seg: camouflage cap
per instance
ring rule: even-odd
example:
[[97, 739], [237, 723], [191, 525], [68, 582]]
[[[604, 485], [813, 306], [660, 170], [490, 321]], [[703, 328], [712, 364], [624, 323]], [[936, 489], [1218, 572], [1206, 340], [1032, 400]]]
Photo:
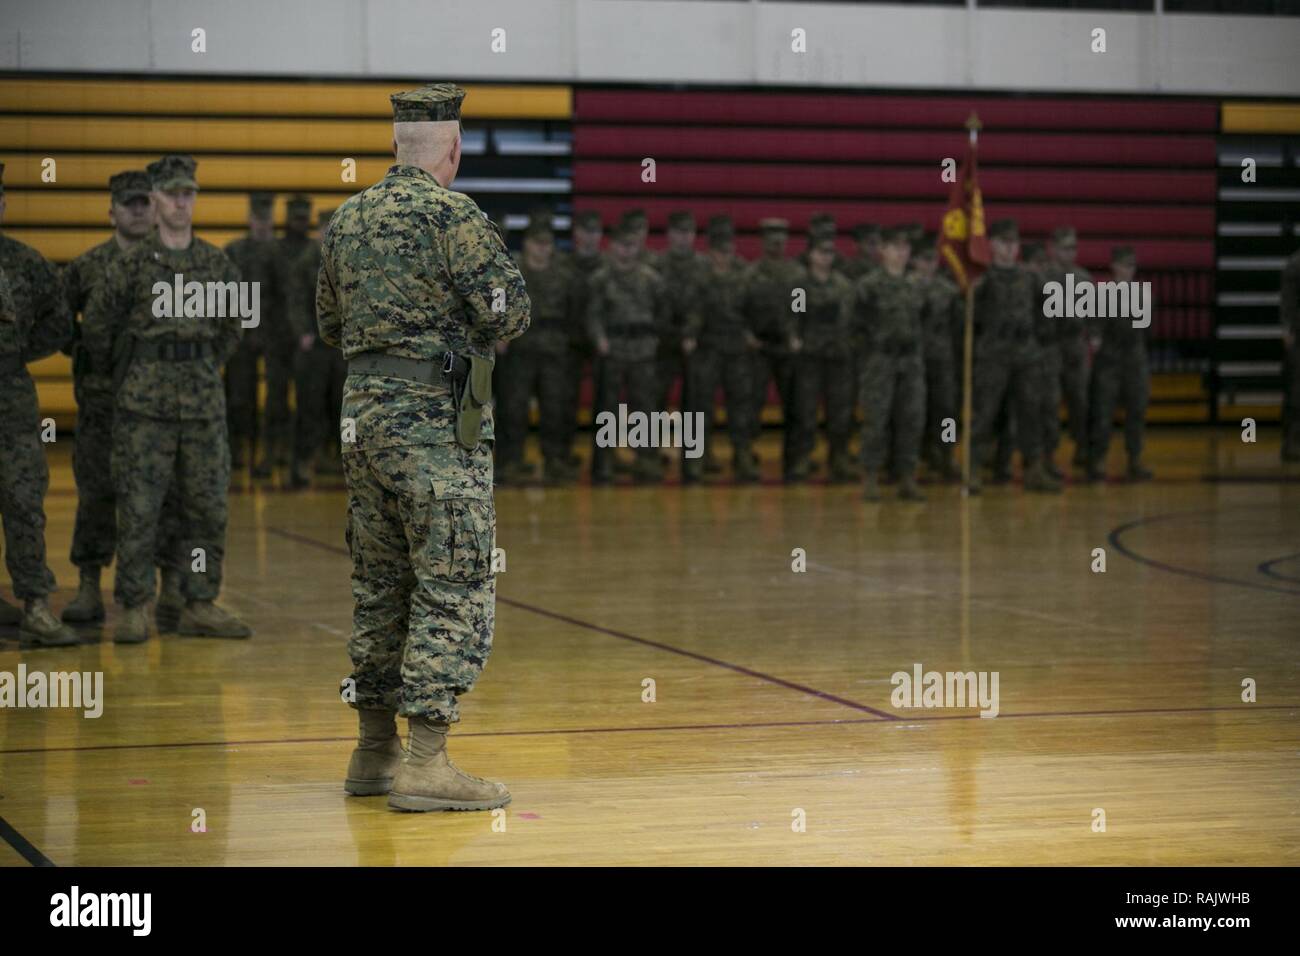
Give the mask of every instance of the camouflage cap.
[[882, 229], [880, 235], [882, 242], [887, 243], [902, 241], [910, 243], [909, 228], [905, 225], [895, 225], [886, 227]]
[[249, 197], [249, 203], [250, 213], [259, 218], [266, 218], [270, 216], [273, 210], [274, 194], [267, 192], [252, 192]]
[[988, 235], [991, 239], [1018, 240], [1019, 236], [1017, 221], [1013, 218], [1004, 218], [991, 223], [988, 230]]
[[574, 227], [579, 229], [588, 230], [603, 231], [603, 224], [599, 213], [592, 210], [588, 210], [576, 214], [573, 221]]
[[148, 197], [152, 187], [151, 179], [148, 173], [142, 170], [130, 170], [117, 173], [110, 177], [108, 184], [113, 204], [125, 204], [135, 198]]
[[914, 245], [923, 237], [925, 233], [924, 226], [918, 222], [910, 222], [903, 225], [903, 227], [906, 231], [909, 239]]
[[836, 244], [836, 238], [834, 232], [827, 232], [823, 230], [809, 235], [808, 244], [809, 249], [820, 249], [827, 248], [834, 251]]
[[552, 217], [550, 209], [537, 209], [532, 212], [523, 233], [525, 237], [546, 238], [553, 238]]
[[859, 241], [863, 241], [870, 238], [879, 238], [881, 231], [879, 225], [870, 223], [864, 223], [853, 227], [852, 232], [854, 238]]
[[788, 233], [789, 229], [789, 223], [787, 219], [776, 217], [770, 217], [759, 220], [759, 228], [762, 233], [783, 234]]
[[919, 237], [913, 240], [913, 250], [916, 255], [927, 256], [937, 253], [937, 241], [934, 234], [923, 232]]
[[289, 216], [310, 216], [312, 205], [312, 201], [309, 196], [302, 194], [296, 194], [289, 198], [287, 204], [287, 212]]
[[460, 120], [461, 106], [467, 92], [458, 86], [448, 83], [439, 83], [424, 86], [414, 90], [392, 94], [390, 98], [394, 122], [439, 122]]
[[197, 163], [190, 155], [170, 154], [148, 165], [147, 170], [153, 189], [164, 191], [176, 189], [199, 189], [195, 176]]
[[710, 248], [720, 248], [734, 240], [735, 232], [734, 222], [730, 216], [724, 215], [715, 215], [709, 219], [706, 229], [707, 238]]
[[808, 232], [810, 240], [815, 240], [829, 237], [834, 239], [837, 229], [834, 217], [829, 214], [816, 214], [810, 218]]
[[667, 222], [669, 229], [687, 229], [694, 230], [698, 227], [693, 213], [689, 211], [674, 211], [669, 214]]
[[1135, 249], [1129, 245], [1121, 245], [1112, 247], [1111, 254], [1111, 263], [1126, 263], [1130, 265], [1136, 265], [1137, 259]]
[[624, 218], [610, 230], [611, 238], [617, 241], [639, 237], [639, 228], [634, 220], [629, 220]]
[[644, 209], [636, 208], [624, 212], [621, 219], [621, 224], [629, 224], [636, 228], [641, 228], [648, 225], [648, 217]]
[[1055, 229], [1052, 234], [1052, 239], [1054, 243], [1058, 245], [1065, 244], [1073, 244], [1077, 242], [1077, 234], [1075, 228], [1068, 226], [1063, 226]]

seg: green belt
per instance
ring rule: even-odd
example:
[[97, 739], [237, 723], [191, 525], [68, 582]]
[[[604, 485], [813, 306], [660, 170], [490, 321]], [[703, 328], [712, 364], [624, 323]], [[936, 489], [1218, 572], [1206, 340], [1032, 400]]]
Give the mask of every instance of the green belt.
[[444, 371], [444, 362], [435, 360], [421, 360], [392, 355], [376, 353], [364, 353], [348, 360], [348, 374], [368, 374], [405, 379], [438, 388], [449, 388], [448, 376]]

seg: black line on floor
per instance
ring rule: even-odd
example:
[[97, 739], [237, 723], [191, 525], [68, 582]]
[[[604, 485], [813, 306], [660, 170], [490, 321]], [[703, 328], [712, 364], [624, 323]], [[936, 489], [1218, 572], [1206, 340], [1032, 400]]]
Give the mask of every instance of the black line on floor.
[[1123, 543], [1122, 535], [1133, 528], [1150, 523], [1182, 517], [1203, 515], [1207, 512], [1180, 512], [1140, 518], [1122, 525], [1112, 530], [1108, 536], [1109, 544], [1122, 554], [1137, 562], [1174, 574], [1206, 581], [1296, 596], [1300, 596], [1300, 589], [1277, 587], [1256, 582], [1239, 580], [1223, 576], [1168, 564], [1142, 555], [1133, 550]]
[[[873, 715], [883, 720], [900, 720], [897, 716], [860, 703], [736, 664], [664, 643], [647, 639], [568, 616], [513, 599], [498, 596], [497, 601], [516, 608], [600, 633], [717, 666], [779, 686]], [[268, 526], [267, 532], [344, 556], [349, 556], [346, 550], [291, 531]]]
[[54, 863], [25, 838], [2, 817], [0, 817], [0, 837], [25, 859], [30, 865], [40, 867], [55, 867]]

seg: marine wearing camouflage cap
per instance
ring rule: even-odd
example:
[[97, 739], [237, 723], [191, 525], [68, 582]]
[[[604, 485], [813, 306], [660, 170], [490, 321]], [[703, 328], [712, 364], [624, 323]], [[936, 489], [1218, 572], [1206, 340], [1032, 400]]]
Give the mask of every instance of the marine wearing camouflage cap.
[[115, 173], [109, 180], [109, 190], [114, 203], [124, 205], [134, 199], [148, 197], [152, 187], [150, 175], [140, 169]]
[[181, 189], [198, 189], [199, 187], [195, 178], [197, 163], [190, 155], [170, 154], [149, 164], [147, 170], [151, 183], [152, 189], [162, 191]]
[[1019, 239], [1018, 222], [1013, 218], [1005, 218], [993, 222], [989, 227], [988, 234], [991, 239], [1000, 239], [1014, 241]]
[[442, 122], [459, 120], [461, 116], [461, 105], [466, 95], [465, 90], [453, 84], [441, 83], [429, 85], [413, 90], [390, 95], [394, 122]]
[[272, 215], [274, 200], [274, 194], [267, 192], [255, 192], [250, 194], [249, 201], [250, 214], [258, 218], [266, 218]]

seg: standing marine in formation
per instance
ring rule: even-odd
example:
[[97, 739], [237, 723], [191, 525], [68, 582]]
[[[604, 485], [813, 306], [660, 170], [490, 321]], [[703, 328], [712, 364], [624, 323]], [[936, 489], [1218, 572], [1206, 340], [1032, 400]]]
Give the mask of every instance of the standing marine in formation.
[[[53, 616], [47, 597], [55, 589], [55, 579], [46, 561], [44, 500], [49, 478], [44, 446], [41, 439], [36, 390], [26, 365], [62, 349], [71, 341], [73, 325], [59, 276], [52, 265], [35, 250], [0, 233], [0, 449], [0, 520], [3, 524], [5, 561], [16, 597], [25, 603], [22, 611], [0, 599], [0, 624], [18, 624], [22, 636], [44, 647], [77, 644], [77, 635]], [[5, 214], [4, 166], [0, 163], [0, 224]]]
[[[245, 329], [236, 352], [227, 363], [225, 372], [227, 409], [233, 471], [241, 471], [255, 462], [258, 440], [258, 364], [265, 353], [265, 332], [260, 321], [257, 327]], [[276, 273], [273, 267], [276, 244], [273, 219], [273, 194], [258, 191], [249, 196], [248, 234], [229, 243], [225, 248], [226, 254], [236, 266], [244, 280], [259, 282], [261, 303], [271, 306], [276, 302]]]
[[[1088, 412], [1088, 352], [1085, 323], [1082, 318], [1062, 316], [1049, 319], [1055, 332], [1055, 341], [1044, 349], [1044, 383], [1041, 414], [1044, 427], [1043, 449], [1045, 470], [1054, 478], [1062, 478], [1054, 459], [1060, 440], [1060, 403], [1063, 395], [1068, 411], [1070, 433], [1075, 446], [1073, 462], [1077, 467], [1087, 466]], [[1041, 276], [1042, 283], [1059, 282], [1063, 286], [1071, 274], [1076, 285], [1093, 281], [1088, 269], [1077, 264], [1077, 235], [1074, 227], [1064, 226], [1053, 230], [1050, 261]]]
[[912, 259], [914, 277], [924, 296], [923, 328], [926, 393], [922, 453], [928, 466], [934, 474], [949, 480], [957, 479], [958, 471], [954, 457], [954, 442], [945, 441], [945, 421], [951, 421], [955, 426], [960, 417], [959, 386], [961, 378], [958, 345], [962, 338], [964, 318], [964, 301], [956, 284], [944, 273], [939, 271], [937, 246], [934, 236], [923, 236], [914, 249]]
[[[1144, 481], [1153, 477], [1142, 461], [1146, 413], [1150, 387], [1146, 337], [1146, 329], [1136, 328], [1128, 318], [1110, 318], [1101, 325], [1101, 342], [1093, 366], [1090, 393], [1090, 435], [1086, 446], [1089, 453], [1087, 477], [1090, 482], [1103, 479], [1111, 435], [1113, 418], [1117, 405], [1122, 405], [1125, 412], [1125, 443], [1128, 461], [1127, 476], [1130, 481]], [[1136, 255], [1131, 246], [1118, 246], [1113, 249], [1111, 259], [1112, 280], [1123, 283], [1132, 282], [1136, 273]]]
[[882, 231], [881, 268], [860, 280], [854, 289], [852, 323], [859, 354], [859, 398], [865, 417], [861, 451], [865, 480], [863, 497], [870, 502], [880, 500], [879, 474], [886, 457], [888, 437], [892, 428], [893, 461], [899, 480], [899, 498], [910, 500], [925, 500], [917, 484], [916, 473], [925, 415], [925, 381], [923, 317], [925, 297], [921, 286], [905, 273], [911, 247], [903, 227], [891, 227]]
[[[594, 378], [593, 419], [605, 411], [617, 416], [621, 389], [626, 388], [627, 412], [652, 413], [656, 390], [656, 359], [660, 329], [666, 325], [669, 302], [664, 283], [657, 272], [637, 257], [641, 237], [635, 221], [624, 221], [614, 233], [607, 264], [593, 275], [588, 282], [585, 320], [596, 354]], [[593, 426], [592, 484], [606, 484], [613, 480], [614, 449], [601, 446], [601, 429]], [[663, 468], [656, 449], [645, 447], [637, 449], [633, 476], [639, 483], [661, 480]]]
[[782, 464], [784, 476], [791, 478], [796, 455], [797, 431], [790, 426], [797, 418], [794, 399], [794, 362], [797, 341], [794, 302], [795, 290], [803, 286], [806, 274], [799, 262], [786, 256], [789, 226], [785, 219], [769, 218], [761, 221], [762, 251], [760, 258], [751, 264], [748, 271], [744, 307], [749, 327], [760, 345], [755, 357], [756, 372], [752, 400], [754, 405], [752, 442], [757, 439], [769, 381], [775, 381], [782, 410], [783, 434]]
[[[346, 200], [335, 213], [324, 236], [316, 302], [322, 340], [341, 349], [349, 364], [341, 420], [351, 431], [342, 449], [348, 495], [347, 538], [352, 559], [353, 629], [348, 648], [353, 663], [350, 702], [359, 712], [359, 740], [348, 767], [345, 789], [356, 795], [389, 794], [389, 806], [408, 811], [493, 809], [511, 801], [506, 786], [465, 774], [447, 758], [447, 734], [460, 715], [458, 698], [473, 688], [491, 652], [495, 611], [491, 364], [498, 341], [516, 339], [529, 327], [530, 303], [524, 280], [495, 228], [469, 196], [449, 190], [461, 159], [460, 107], [466, 91], [446, 83], [392, 95], [396, 162], [380, 182]], [[410, 721], [410, 748], [404, 755], [395, 727], [398, 714]]]
[[[111, 563], [117, 547], [116, 502], [111, 467], [115, 395], [112, 368], [104, 364], [96, 365], [89, 351], [81, 345], [81, 328], [78, 324], [74, 341], [72, 370], [78, 413], [73, 456], [73, 468], [78, 498], [70, 560], [80, 571], [79, 593], [62, 612], [62, 620], [71, 623], [92, 623], [106, 618], [101, 592], [101, 571]], [[92, 292], [120, 268], [129, 251], [148, 237], [155, 221], [149, 174], [143, 170], [118, 173], [110, 178], [110, 219], [114, 228], [114, 236], [71, 261], [64, 269], [64, 286], [73, 316], [85, 314]], [[180, 518], [177, 490], [173, 487], [164, 498], [155, 551], [155, 562], [161, 573], [160, 592], [154, 609], [160, 631], [174, 631], [185, 602], [181, 591]]]
[[[1044, 469], [1041, 391], [1046, 363], [1038, 339], [1038, 324], [1041, 320], [1041, 287], [1038, 274], [1017, 263], [1019, 248], [1018, 224], [1012, 218], [993, 222], [988, 231], [993, 262], [974, 284], [974, 415], [971, 460], [978, 467], [992, 440], [1004, 400], [1010, 399], [1014, 412], [1024, 471], [1024, 487], [1030, 491], [1059, 492], [1062, 485]], [[972, 468], [970, 492], [977, 495], [983, 486], [977, 468]]]
[[683, 349], [691, 378], [686, 390], [689, 401], [686, 412], [704, 414], [704, 455], [683, 461], [683, 484], [698, 483], [711, 457], [714, 431], [714, 397], [719, 385], [724, 389], [728, 434], [732, 446], [734, 479], [740, 484], [758, 481], [757, 465], [750, 447], [757, 431], [753, 396], [758, 341], [750, 329], [744, 309], [747, 274], [745, 262], [734, 251], [734, 224], [728, 215], [712, 216], [707, 225], [707, 267], [700, 279], [683, 332]]
[[524, 231], [523, 250], [516, 260], [527, 287], [531, 305], [531, 320], [527, 333], [509, 343], [499, 343], [495, 379], [500, 383], [497, 410], [496, 468], [499, 482], [508, 483], [532, 477], [524, 457], [531, 399], [536, 395], [539, 409], [539, 428], [547, 484], [569, 483], [578, 477], [568, 462], [566, 415], [569, 411], [568, 358], [573, 326], [579, 320], [577, 278], [564, 259], [557, 256], [549, 209], [534, 213]]
[[117, 569], [114, 595], [122, 610], [114, 636], [119, 643], [145, 642], [149, 634], [145, 605], [154, 596], [154, 550], [165, 496], [172, 487], [177, 488], [181, 530], [182, 590], [186, 603], [176, 628], [181, 635], [241, 638], [252, 635], [248, 626], [214, 603], [221, 589], [227, 526], [230, 459], [222, 365], [236, 351], [241, 333], [239, 310], [223, 309], [224, 315], [209, 315], [209, 295], [194, 315], [188, 305], [179, 311], [154, 291], [159, 284], [170, 289], [177, 274], [183, 283], [239, 284], [239, 271], [220, 249], [193, 235], [192, 221], [196, 195], [195, 162], [190, 156], [170, 155], [149, 165], [157, 229], [134, 247], [92, 292], [84, 316], [82, 341], [95, 367], [112, 367], [115, 393], [112, 469], [117, 508]]
[[835, 235], [823, 233], [809, 244], [805, 310], [798, 315], [797, 336], [799, 347], [795, 357], [794, 385], [796, 397], [797, 420], [787, 425], [796, 429], [795, 461], [787, 478], [793, 481], [803, 480], [811, 472], [810, 460], [815, 444], [819, 401], [824, 403], [829, 451], [827, 461], [829, 480], [836, 483], [853, 480], [856, 476], [848, 448], [852, 429], [856, 387], [850, 326], [853, 285], [842, 273], [834, 270], [835, 254]]

